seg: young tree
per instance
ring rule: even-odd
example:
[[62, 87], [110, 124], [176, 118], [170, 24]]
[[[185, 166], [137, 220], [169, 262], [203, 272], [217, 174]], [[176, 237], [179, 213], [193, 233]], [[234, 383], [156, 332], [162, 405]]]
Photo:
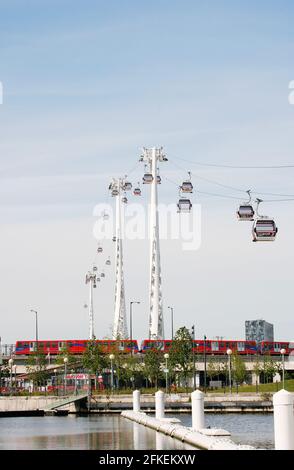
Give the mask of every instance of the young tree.
[[269, 378], [271, 382], [276, 372], [276, 365], [271, 356], [269, 355], [271, 354], [266, 354], [265, 356], [264, 354], [263, 367], [263, 373], [267, 383], [269, 382]]
[[144, 370], [144, 374], [146, 378], [150, 379], [151, 383], [151, 385], [155, 385], [155, 386], [157, 390], [158, 384], [158, 380], [163, 376], [162, 372], [161, 365], [163, 361], [163, 354], [161, 350], [153, 349], [147, 351], [145, 355], [144, 361], [145, 365]]
[[179, 371], [179, 375], [183, 378], [185, 384], [186, 390], [188, 385], [188, 378], [193, 372], [193, 345], [192, 341], [193, 339], [189, 331], [186, 327], [182, 327], [176, 332], [169, 354], [169, 362], [170, 366], [175, 370]]
[[87, 347], [82, 357], [82, 361], [83, 367], [87, 369], [91, 373], [97, 374], [98, 372], [102, 373], [103, 369], [105, 369], [108, 365], [107, 358], [106, 360], [105, 354], [103, 354], [101, 346], [97, 343], [95, 339], [88, 341]]
[[73, 366], [77, 361], [77, 357], [70, 353], [70, 349], [69, 349], [68, 345], [64, 345], [60, 350], [60, 351], [56, 359], [56, 364], [59, 365], [64, 365], [64, 359], [67, 358], [68, 362], [68, 366]]
[[27, 362], [26, 369], [30, 379], [33, 383], [33, 386], [40, 386], [44, 385], [46, 380], [48, 376], [46, 356], [44, 352], [40, 350], [36, 350], [28, 357]]
[[245, 363], [242, 358], [238, 355], [237, 351], [234, 351], [231, 357], [232, 363], [232, 379], [236, 382], [237, 388], [237, 392], [238, 390], [238, 385], [242, 383], [245, 379], [247, 375], [247, 371], [246, 368]]
[[255, 375], [255, 381], [256, 389], [256, 393], [258, 393], [258, 384], [260, 375], [262, 371], [262, 365], [259, 356], [257, 356], [256, 359], [255, 364], [254, 362], [252, 371]]
[[218, 376], [220, 373], [219, 363], [217, 362], [213, 356], [211, 356], [208, 361], [207, 368], [207, 375], [210, 380], [213, 380], [213, 378]]

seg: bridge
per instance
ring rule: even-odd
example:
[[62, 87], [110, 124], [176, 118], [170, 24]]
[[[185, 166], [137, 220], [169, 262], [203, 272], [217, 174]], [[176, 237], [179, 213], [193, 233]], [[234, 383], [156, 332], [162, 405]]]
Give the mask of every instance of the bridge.
[[81, 394], [65, 397], [61, 400], [52, 403], [44, 408], [45, 413], [51, 411], [53, 411], [68, 405], [75, 404], [76, 404], [83, 401], [84, 400], [88, 399], [88, 393], [81, 393]]

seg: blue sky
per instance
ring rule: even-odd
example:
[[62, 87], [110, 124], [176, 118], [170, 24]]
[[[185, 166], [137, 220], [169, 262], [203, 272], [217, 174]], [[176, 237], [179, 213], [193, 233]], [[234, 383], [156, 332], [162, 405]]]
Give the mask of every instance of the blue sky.
[[[163, 146], [171, 160], [188, 169], [191, 165], [180, 160], [243, 164], [265, 164], [293, 163], [293, 133], [294, 107], [288, 103], [288, 84], [294, 77], [293, 55], [294, 37], [293, 26], [294, 6], [292, 1], [208, 1], [37, 1], [0, 0], [0, 78], [4, 88], [4, 103], [0, 107], [0, 179], [1, 254], [0, 278], [4, 287], [0, 302], [2, 338], [8, 341], [31, 334], [32, 326], [26, 312], [33, 303], [44, 313], [40, 324], [45, 336], [87, 336], [87, 321], [82, 306], [87, 295], [83, 281], [85, 272], [92, 261], [95, 244], [92, 234], [94, 204], [106, 201], [108, 180], [111, 176], [125, 174], [135, 165], [142, 146]], [[196, 194], [197, 202], [203, 204], [203, 244], [201, 250], [188, 256], [167, 243], [163, 246], [164, 294], [166, 304], [174, 303], [185, 323], [196, 323], [200, 334], [242, 337], [244, 319], [260, 317], [279, 323], [278, 336], [288, 339], [292, 326], [292, 297], [291, 251], [293, 203], [267, 205], [281, 227], [279, 237], [274, 246], [263, 246], [253, 251], [249, 237], [233, 218], [236, 202]], [[240, 171], [193, 166], [193, 170], [200, 176], [245, 189], [251, 187], [260, 191], [294, 194], [292, 170]], [[135, 263], [142, 247], [126, 245], [127, 291], [128, 299], [137, 291], [146, 305], [141, 308], [137, 336], [146, 337], [148, 300], [148, 250], [143, 248], [145, 271], [138, 276]], [[97, 298], [97, 327], [104, 336], [109, 327], [103, 311], [110, 319], [113, 311], [113, 276]], [[161, 187], [162, 201], [174, 201], [177, 195], [173, 186], [166, 184]], [[228, 190], [197, 180], [199, 190], [232, 194]], [[174, 256], [179, 267], [188, 273], [180, 293], [175, 293], [182, 280], [173, 269]], [[171, 161], [164, 171], [173, 180], [185, 177]], [[249, 282], [252, 298], [239, 302], [243, 294], [242, 286]], [[218, 240], [211, 235], [215, 224], [220, 224]], [[136, 182], [142, 175], [137, 169], [133, 176]], [[195, 296], [195, 283], [200, 283], [199, 293]], [[17, 287], [19, 294], [15, 296], [15, 280], [20, 280]], [[15, 318], [20, 328], [15, 331]]]

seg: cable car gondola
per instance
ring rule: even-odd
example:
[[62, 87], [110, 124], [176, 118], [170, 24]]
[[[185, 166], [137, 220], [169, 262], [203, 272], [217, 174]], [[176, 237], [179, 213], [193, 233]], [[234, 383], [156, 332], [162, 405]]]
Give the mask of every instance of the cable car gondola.
[[105, 264], [107, 265], [111, 265], [111, 262], [109, 257], [108, 259], [107, 259]]
[[151, 184], [153, 181], [153, 175], [150, 173], [145, 173], [143, 177], [143, 184]]
[[189, 180], [185, 180], [180, 187], [181, 192], [184, 193], [192, 193], [193, 191], [193, 186], [191, 180], [191, 172], [188, 172], [189, 178]]
[[124, 191], [128, 191], [132, 189], [132, 183], [127, 181], [126, 182], [125, 180], [124, 185], [123, 187]]
[[116, 196], [120, 195], [119, 194], [119, 192], [117, 188], [113, 188], [111, 194], [113, 197]]
[[105, 278], [105, 274], [103, 271], [100, 275], [101, 278]]
[[192, 204], [190, 200], [186, 198], [180, 198], [177, 205], [178, 209], [178, 213], [185, 212], [190, 212], [192, 207]]
[[122, 202], [125, 204], [129, 203], [128, 202], [128, 200], [125, 194], [123, 198], [122, 197]]
[[136, 186], [133, 192], [134, 195], [137, 196], [141, 196], [141, 193], [140, 184], [139, 182], [137, 188]]
[[102, 253], [103, 252], [103, 248], [100, 246], [98, 246], [97, 251], [97, 253]]
[[145, 173], [143, 177], [143, 184], [151, 184], [153, 181], [153, 177], [152, 173], [148, 172], [147, 169], [147, 165], [145, 165]]
[[266, 216], [262, 216], [258, 214], [258, 207], [261, 201], [262, 202], [261, 198], [256, 200], [257, 204], [256, 213], [258, 217], [255, 220], [252, 228], [253, 242], [264, 241], [274, 241], [278, 231], [275, 221], [271, 218]]
[[253, 221], [254, 219], [255, 212], [252, 205], [250, 204], [251, 200], [251, 192], [249, 189], [247, 192], [249, 196], [249, 201], [245, 202], [239, 206], [238, 210], [237, 211], [237, 216], [239, 221]]
[[254, 242], [261, 241], [274, 241], [278, 230], [274, 220], [267, 217], [263, 217], [255, 220], [252, 231], [253, 236], [253, 240]]

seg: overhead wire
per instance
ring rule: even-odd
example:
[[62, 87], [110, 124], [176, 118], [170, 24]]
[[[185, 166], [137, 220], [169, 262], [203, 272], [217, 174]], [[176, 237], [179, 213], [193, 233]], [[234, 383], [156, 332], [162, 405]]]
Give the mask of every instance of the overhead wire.
[[[190, 170], [191, 176], [192, 174], [195, 178], [200, 179], [224, 188], [232, 190], [238, 192], [246, 193], [248, 191], [247, 190], [224, 184], [217, 181], [200, 176], [191, 171]], [[273, 193], [261, 191], [253, 190], [251, 190], [251, 194], [260, 195], [273, 196], [285, 198], [294, 198], [294, 194], [289, 194]], [[172, 164], [180, 169], [187, 174], [187, 170], [176, 163], [172, 160], [168, 159]]]
[[178, 159], [186, 162], [191, 164], [208, 167], [224, 168], [235, 169], [283, 169], [294, 168], [294, 164], [272, 165], [235, 165], [225, 164], [207, 163], [195, 161], [193, 161], [179, 157], [175, 157]]

